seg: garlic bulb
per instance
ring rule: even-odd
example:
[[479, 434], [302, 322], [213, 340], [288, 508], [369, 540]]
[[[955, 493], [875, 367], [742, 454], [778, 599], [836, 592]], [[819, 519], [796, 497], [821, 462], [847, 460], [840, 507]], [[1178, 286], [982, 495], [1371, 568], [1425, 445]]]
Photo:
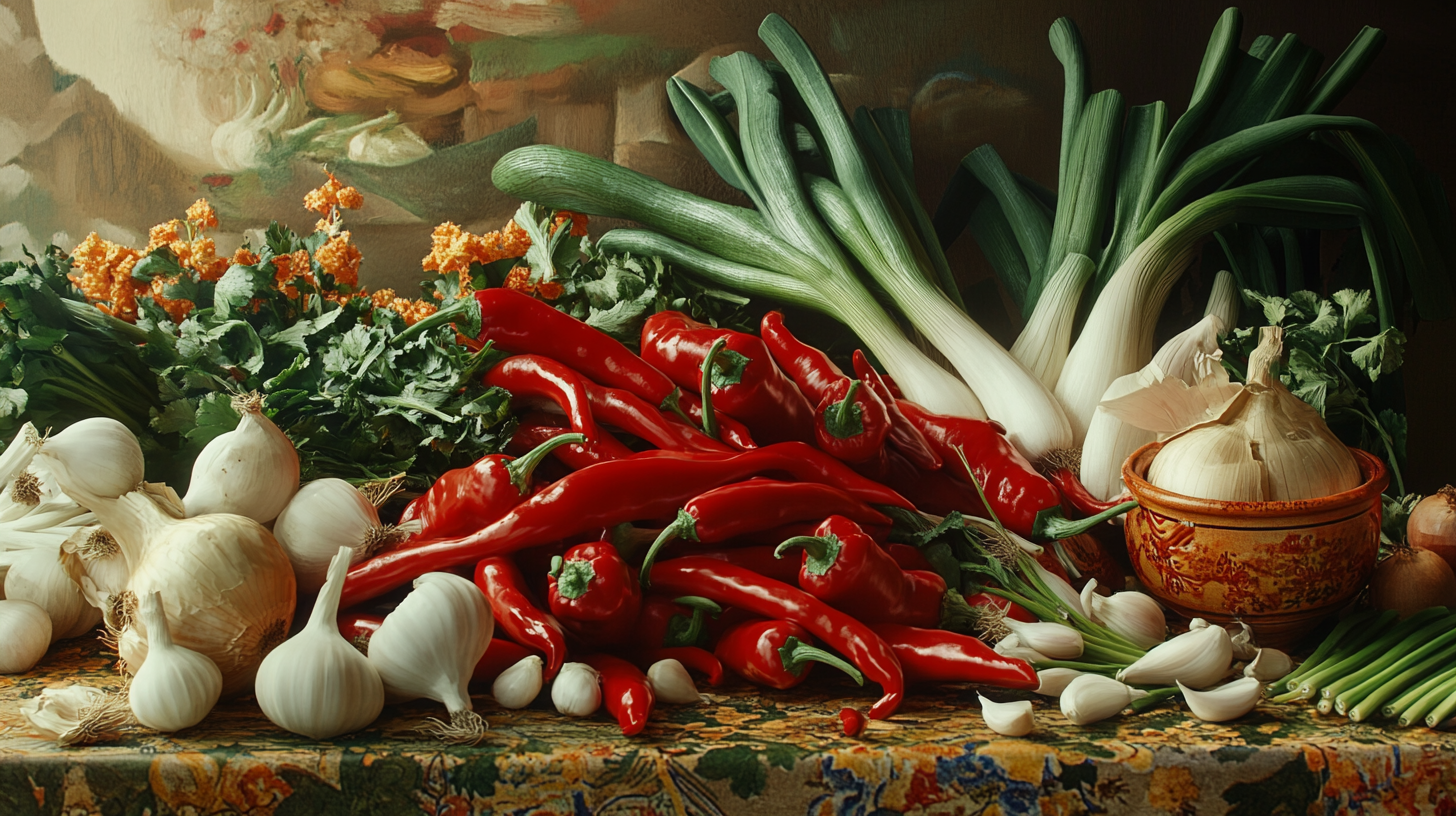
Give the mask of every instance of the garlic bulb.
[[552, 703], [559, 713], [574, 717], [583, 717], [590, 716], [600, 707], [601, 697], [600, 674], [586, 663], [568, 662], [563, 664], [552, 684], [551, 691]]
[[1104, 676], [1095, 674], [1083, 674], [1070, 682], [1060, 695], [1060, 709], [1068, 720], [1077, 725], [1087, 725], [1117, 715], [1129, 706], [1133, 700], [1146, 696], [1145, 692]]
[[143, 481], [145, 466], [144, 456], [135, 436], [119, 421], [104, 417], [95, 417], [79, 421], [43, 441], [37, 457], [49, 467], [63, 491], [82, 505], [94, 510], [83, 500], [82, 496], [97, 496], [114, 499], [134, 489]]
[[1152, 648], [1143, 657], [1117, 673], [1117, 679], [1136, 684], [1166, 686], [1178, 681], [1194, 688], [1204, 688], [1215, 683], [1227, 674], [1232, 663], [1232, 645], [1230, 636], [1222, 627], [1209, 625], [1204, 619], [1194, 618], [1189, 631]]
[[1033, 707], [1030, 701], [1019, 701], [1007, 703], [994, 702], [979, 694], [977, 694], [982, 710], [982, 717], [988, 728], [1001, 735], [1017, 737], [1026, 735], [1034, 729]]
[[27, 672], [44, 656], [51, 641], [51, 620], [42, 608], [28, 601], [7, 599], [0, 601], [0, 674], [13, 674]]
[[697, 704], [702, 702], [702, 697], [689, 673], [679, 660], [668, 658], [653, 663], [648, 669], [646, 673], [657, 701], [669, 704]]
[[499, 674], [493, 682], [492, 694], [498, 704], [507, 709], [517, 709], [524, 708], [535, 700], [543, 685], [543, 661], [539, 656], [531, 655], [523, 658]]
[[18, 430], [10, 442], [0, 454], [0, 483], [9, 485], [29, 467], [34, 456], [41, 448], [41, 439], [32, 422], [26, 422]]
[[1268, 683], [1288, 675], [1294, 669], [1294, 664], [1289, 655], [1277, 649], [1267, 648], [1259, 648], [1253, 660], [1245, 668], [1243, 672], [1245, 677], [1251, 677], [1263, 683]]
[[1058, 697], [1070, 682], [1084, 672], [1073, 669], [1060, 667], [1041, 670], [1037, 672], [1039, 684], [1034, 692], [1040, 695], [1054, 697]]
[[152, 592], [140, 597], [139, 613], [148, 633], [148, 657], [137, 671], [128, 692], [131, 709], [138, 722], [157, 731], [172, 732], [196, 725], [212, 710], [222, 691], [222, 674], [213, 661], [203, 655], [175, 644], [163, 610], [160, 592]]
[[130, 721], [131, 715], [125, 696], [78, 684], [62, 688], [46, 688], [37, 696], [21, 703], [20, 711], [40, 737], [56, 741], [61, 746], [84, 745], [117, 736], [119, 729]]
[[356, 563], [368, 557], [380, 548], [403, 538], [405, 534], [398, 528], [380, 524], [377, 509], [357, 488], [342, 479], [328, 478], [309, 482], [301, 487], [278, 515], [272, 531], [291, 560], [300, 592], [315, 592], [322, 584], [330, 560], [342, 545], [351, 549], [351, 562]]
[[1354, 455], [1330, 432], [1319, 412], [1292, 394], [1269, 369], [1281, 355], [1283, 330], [1275, 325], [1262, 328], [1259, 345], [1250, 356], [1248, 382], [1215, 419], [1195, 425], [1169, 438], [1150, 465], [1147, 477], [1150, 484], [1185, 496], [1230, 501], [1289, 501], [1320, 498], [1358, 487], [1363, 480]]
[[485, 723], [474, 711], [467, 687], [473, 670], [488, 647], [494, 628], [492, 613], [481, 590], [470, 581], [450, 573], [432, 572], [415, 579], [412, 591], [389, 613], [371, 638], [368, 659], [380, 673], [387, 694], [404, 701], [422, 697], [444, 703], [452, 721], [433, 730], [441, 740], [472, 743], [484, 737]]
[[80, 636], [95, 628], [101, 621], [101, 611], [89, 603], [81, 589], [62, 566], [59, 545], [37, 547], [11, 554], [13, 559], [4, 580], [4, 597], [16, 601], [29, 601], [44, 609], [50, 619], [52, 640], [62, 640]]
[[233, 407], [242, 415], [236, 428], [211, 440], [195, 460], [187, 494], [183, 499], [188, 517], [214, 513], [233, 513], [246, 516], [261, 523], [272, 521], [287, 504], [299, 486], [299, 459], [294, 445], [282, 431], [262, 413], [262, 396], [255, 393], [234, 398]]
[[1084, 648], [1084, 642], [1080, 633], [1069, 626], [1053, 622], [1023, 622], [1007, 617], [1001, 623], [1019, 637], [1020, 645], [1033, 650], [1049, 658], [1057, 660], [1074, 660], [1082, 655]]
[[[165, 591], [164, 604], [176, 644], [210, 657], [224, 675], [223, 698], [246, 692], [263, 657], [287, 636], [296, 600], [295, 583], [288, 559], [270, 532], [254, 520], [232, 514], [210, 514], [182, 520], [171, 515], [162, 499], [139, 489], [115, 499], [87, 494], [62, 481], [63, 490], [92, 509], [120, 546], [131, 572], [128, 588], [138, 599], [153, 591]], [[145, 661], [145, 623], [138, 621], [131, 626], [137, 636], [120, 638], [119, 655], [132, 671]]]
[[99, 525], [87, 525], [76, 528], [60, 546], [60, 561], [66, 572], [79, 587], [88, 603], [105, 613], [112, 609], [112, 598], [125, 590], [130, 579], [130, 573], [123, 553], [116, 538]]
[[1165, 640], [1167, 627], [1165, 614], [1161, 606], [1150, 596], [1140, 592], [1130, 591], [1119, 592], [1107, 597], [1096, 594], [1096, 579], [1089, 579], [1082, 592], [1083, 605], [1090, 619], [1108, 628], [1143, 649], [1149, 649]]
[[1238, 718], [1253, 710], [1262, 696], [1264, 689], [1263, 682], [1253, 677], [1243, 677], [1227, 684], [1205, 691], [1196, 691], [1180, 683], [1178, 685], [1190, 710], [1199, 719], [1210, 722], [1221, 722]]
[[362, 729], [377, 719], [384, 705], [384, 685], [375, 666], [338, 631], [336, 620], [339, 600], [350, 561], [350, 550], [342, 546], [329, 566], [328, 575], [304, 629], [265, 656], [258, 670], [254, 689], [260, 708], [269, 720], [283, 729], [314, 739], [326, 739]]

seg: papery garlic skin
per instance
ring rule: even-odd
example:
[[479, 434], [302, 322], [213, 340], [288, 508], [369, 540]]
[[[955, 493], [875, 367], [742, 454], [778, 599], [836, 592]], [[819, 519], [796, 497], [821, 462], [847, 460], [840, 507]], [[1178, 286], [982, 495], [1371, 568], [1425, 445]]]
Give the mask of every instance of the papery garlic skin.
[[543, 684], [543, 660], [537, 655], [528, 655], [506, 669], [493, 681], [492, 694], [497, 703], [505, 709], [521, 709], [531, 704], [539, 694]]
[[1096, 581], [1090, 578], [1083, 591], [1083, 604], [1089, 614], [1089, 618], [1127, 639], [1141, 649], [1150, 649], [1166, 640], [1166, 616], [1160, 604], [1150, 596], [1140, 592], [1132, 591], [1117, 592], [1107, 598], [1095, 593]]
[[44, 545], [12, 554], [13, 559], [4, 578], [4, 598], [18, 601], [29, 601], [44, 609], [51, 622], [51, 639], [55, 641], [77, 637], [91, 631], [101, 622], [101, 611], [88, 602], [81, 588], [70, 577], [61, 562], [59, 544], [55, 546]]
[[473, 709], [467, 686], [473, 670], [488, 647], [494, 626], [492, 614], [481, 590], [472, 582], [450, 573], [431, 572], [417, 578], [409, 595], [385, 618], [371, 638], [368, 658], [378, 671], [391, 698], [405, 700], [423, 697], [444, 703], [451, 714]]
[[1093, 674], [1084, 674], [1070, 682], [1060, 695], [1060, 708], [1065, 717], [1071, 722], [1078, 725], [1090, 724], [1119, 714], [1135, 700], [1147, 693], [1105, 676]]
[[1044, 696], [1059, 697], [1072, 680], [1084, 673], [1074, 669], [1057, 667], [1043, 670], [1036, 672], [1039, 682], [1035, 693]]
[[75, 528], [60, 546], [60, 561], [66, 572], [79, 587], [86, 601], [104, 614], [111, 606], [112, 597], [126, 590], [130, 577], [130, 571], [120, 546], [113, 537], [99, 525], [92, 524]]
[[657, 701], [669, 704], [696, 704], [702, 702], [702, 697], [690, 675], [680, 661], [670, 658], [653, 662], [646, 673]]
[[563, 664], [551, 686], [551, 699], [556, 710], [563, 715], [575, 717], [591, 716], [601, 705], [601, 690], [599, 673], [595, 669], [584, 663], [568, 662]]
[[262, 397], [255, 393], [233, 399], [233, 407], [242, 415], [236, 428], [213, 439], [206, 445], [195, 460], [187, 494], [183, 499], [188, 517], [216, 513], [231, 513], [246, 516], [264, 524], [275, 519], [299, 488], [299, 459], [293, 443], [262, 411]]
[[348, 548], [339, 548], [305, 627], [266, 656], [257, 672], [255, 691], [260, 708], [268, 719], [280, 728], [314, 739], [327, 739], [363, 729], [380, 716], [384, 703], [384, 685], [372, 663], [339, 633], [335, 620], [350, 558]]
[[355, 563], [367, 557], [381, 545], [392, 540], [392, 529], [380, 524], [377, 509], [351, 484], [337, 477], [311, 481], [301, 486], [278, 515], [272, 530], [290, 559], [301, 592], [316, 592], [323, 582], [329, 562], [342, 545], [351, 548], [351, 560]]
[[46, 688], [35, 697], [21, 703], [19, 709], [39, 737], [55, 741], [62, 746], [83, 744], [112, 736], [131, 717], [121, 696], [96, 688], [75, 684], [64, 688]]
[[1265, 647], [1258, 649], [1254, 658], [1245, 668], [1243, 672], [1244, 676], [1253, 678], [1263, 683], [1268, 683], [1288, 675], [1294, 668], [1294, 663], [1290, 656], [1280, 650]]
[[1182, 683], [1178, 683], [1188, 707], [1197, 718], [1208, 722], [1222, 722], [1238, 718], [1254, 710], [1263, 694], [1263, 682], [1253, 677], [1243, 677], [1224, 685], [1204, 691], [1190, 689]]
[[1140, 685], [1167, 686], [1179, 681], [1193, 688], [1204, 688], [1212, 685], [1227, 675], [1232, 664], [1232, 645], [1230, 635], [1222, 627], [1209, 625], [1204, 619], [1194, 618], [1190, 630], [1152, 648], [1143, 657], [1117, 673], [1117, 679]]
[[988, 728], [1001, 735], [1015, 737], [1024, 736], [1036, 728], [1031, 701], [1019, 701], [1007, 703], [994, 702], [978, 694], [978, 698], [982, 711], [982, 717]]
[[163, 610], [160, 592], [154, 592], [140, 598], [139, 611], [148, 631], [148, 658], [137, 671], [129, 688], [128, 695], [131, 709], [138, 722], [157, 731], [171, 732], [188, 728], [202, 721], [215, 705], [222, 691], [222, 674], [213, 661], [203, 655], [174, 644]]
[[1000, 655], [1024, 660], [1030, 663], [1043, 662], [1051, 658], [1039, 652], [1024, 645], [1018, 635], [1013, 633], [1003, 638], [995, 644], [994, 651]]
[[44, 609], [30, 601], [8, 599], [0, 601], [0, 674], [13, 674], [27, 672], [44, 656], [51, 642], [52, 627], [50, 619]]
[[1231, 640], [1233, 659], [1237, 661], [1247, 661], [1255, 658], [1259, 648], [1253, 643], [1253, 632], [1251, 627], [1243, 621], [1238, 621], [1241, 630], [1231, 636]]
[[63, 491], [85, 507], [82, 494], [115, 499], [136, 488], [144, 479], [145, 461], [141, 448], [134, 435], [119, 421], [105, 417], [94, 417], [79, 421], [44, 440], [37, 457], [45, 462], [60, 483]]
[[1074, 660], [1082, 655], [1084, 648], [1084, 640], [1078, 631], [1066, 625], [1050, 622], [1039, 622], [1029, 623], [1007, 618], [1002, 623], [1018, 636], [1021, 645], [1049, 658], [1057, 660]]

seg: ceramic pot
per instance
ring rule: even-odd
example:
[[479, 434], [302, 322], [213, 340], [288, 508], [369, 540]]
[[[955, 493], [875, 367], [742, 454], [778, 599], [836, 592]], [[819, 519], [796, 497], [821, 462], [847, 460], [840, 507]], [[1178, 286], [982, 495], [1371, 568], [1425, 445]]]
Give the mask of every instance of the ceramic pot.
[[1265, 502], [1221, 501], [1188, 497], [1152, 486], [1143, 478], [1163, 443], [1151, 443], [1135, 451], [1123, 465], [1124, 482], [1140, 506], [1126, 515], [1125, 536], [1134, 571], [1148, 592], [1179, 614], [1225, 624], [1239, 619], [1252, 627], [1257, 645], [1288, 648], [1317, 626], [1321, 620], [1351, 602], [1366, 585], [1377, 561], [1382, 507], [1380, 497], [1388, 482], [1387, 467], [1376, 457], [1352, 447], [1365, 482], [1358, 487], [1329, 497], [1299, 501]]

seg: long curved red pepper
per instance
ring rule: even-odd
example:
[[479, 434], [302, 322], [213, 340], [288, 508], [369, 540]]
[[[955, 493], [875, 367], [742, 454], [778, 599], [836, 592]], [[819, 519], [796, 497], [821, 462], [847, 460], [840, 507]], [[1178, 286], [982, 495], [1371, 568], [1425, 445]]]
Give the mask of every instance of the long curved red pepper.
[[790, 332], [784, 324], [782, 312], [770, 311], [763, 316], [760, 323], [760, 335], [771, 355], [782, 371], [791, 378], [812, 405], [821, 402], [832, 385], [850, 378], [821, 350], [802, 342]]
[[889, 379], [875, 371], [862, 351], [857, 349], [851, 356], [855, 373], [884, 403], [890, 416], [891, 424], [889, 439], [893, 447], [920, 469], [930, 471], [939, 470], [943, 465], [942, 458], [920, 431], [899, 409], [898, 404], [901, 397], [897, 389]]
[[628, 522], [661, 517], [675, 512], [685, 501], [709, 489], [763, 474], [785, 474], [799, 480], [831, 484], [865, 503], [914, 509], [910, 502], [894, 491], [856, 473], [839, 461], [803, 443], [783, 443], [734, 454], [691, 453], [651, 451], [620, 460], [605, 462], [576, 471], [549, 485], [494, 522], [468, 535], [411, 542], [412, 546], [385, 552], [350, 568], [340, 605], [346, 608], [402, 585], [427, 572], [472, 564], [485, 557], [508, 553]]
[[615, 717], [624, 736], [632, 736], [641, 732], [647, 724], [655, 699], [650, 682], [644, 672], [628, 661], [608, 654], [598, 653], [581, 659], [599, 672], [602, 686], [602, 701], [609, 714]]
[[497, 519], [524, 500], [530, 493], [532, 472], [549, 453], [565, 445], [584, 441], [580, 433], [560, 435], [544, 441], [518, 458], [496, 453], [485, 456], [468, 467], [453, 469], [441, 475], [427, 491], [408, 505], [402, 515], [401, 522], [418, 521], [422, 527], [415, 540], [460, 534]]
[[684, 422], [673, 420], [645, 401], [628, 391], [598, 385], [583, 378], [582, 383], [589, 399], [594, 419], [600, 424], [611, 426], [643, 439], [660, 449], [684, 451], [729, 452], [734, 449]]
[[[590, 443], [568, 443], [552, 450], [552, 455], [572, 470], [579, 470], [590, 465], [631, 456], [634, 452], [610, 434], [604, 433]], [[519, 419], [516, 430], [507, 446], [507, 453], [517, 450], [527, 451], [550, 440], [572, 432], [569, 428], [556, 424], [555, 418], [538, 412], [528, 412]]]
[[549, 578], [548, 600], [552, 613], [575, 636], [592, 645], [613, 645], [625, 642], [632, 636], [641, 608], [642, 597], [635, 575], [608, 540], [580, 544], [568, 550], [558, 563], [555, 559]]
[[775, 551], [779, 555], [796, 546], [803, 549], [798, 584], [804, 591], [866, 623], [887, 622], [934, 628], [940, 621], [942, 601], [947, 589], [945, 580], [933, 571], [905, 570], [852, 520], [836, 514], [822, 522], [812, 535], [786, 540]]
[[695, 646], [683, 646], [639, 650], [636, 655], [640, 665], [650, 666], [659, 661], [669, 659], [676, 660], [689, 670], [703, 674], [708, 684], [714, 686], [722, 682], [723, 674], [723, 664], [711, 651]]
[[977, 638], [937, 629], [929, 629], [881, 622], [870, 626], [895, 652], [908, 682], [964, 682], [1014, 689], [1035, 689], [1039, 684], [1035, 669], [1024, 660], [1000, 655]]
[[510, 638], [543, 654], [545, 660], [543, 679], [548, 681], [556, 676], [567, 655], [567, 647], [564, 634], [557, 623], [531, 600], [523, 575], [509, 557], [493, 557], [480, 560], [474, 574], [474, 581], [486, 597], [497, 625]]
[[503, 388], [511, 394], [513, 407], [518, 407], [521, 400], [546, 401], [559, 407], [566, 415], [573, 430], [585, 436], [587, 441], [596, 440], [600, 435], [592, 414], [590, 400], [580, 375], [565, 365], [543, 356], [533, 355], [519, 355], [505, 359], [486, 372], [482, 379], [483, 386]]
[[841, 670], [863, 685], [863, 674], [842, 659], [814, 646], [810, 631], [790, 619], [748, 619], [725, 631], [715, 646], [713, 654], [730, 670], [752, 683], [782, 690], [797, 686], [807, 679], [813, 663], [822, 662]]
[[796, 582], [799, 568], [792, 560], [775, 557], [776, 545], [753, 545], [728, 549], [701, 550], [694, 548], [690, 554], [696, 556], [710, 558], [748, 569], [767, 578], [791, 584]]
[[701, 388], [703, 363], [715, 341], [723, 337], [727, 343], [714, 362], [711, 392], [714, 408], [746, 424], [757, 441], [766, 442], [793, 440], [808, 441], [814, 439], [812, 407], [802, 393], [778, 368], [763, 341], [755, 336], [701, 323], [680, 312], [664, 311], [653, 315], [645, 321], [642, 332], [642, 358], [664, 373], [679, 386], [691, 390]]
[[792, 522], [818, 520], [836, 514], [873, 524], [888, 524], [890, 519], [869, 505], [832, 486], [810, 482], [786, 482], [764, 479], [754, 479], [712, 489], [689, 500], [678, 512], [676, 519], [662, 531], [646, 552], [641, 563], [640, 576], [644, 586], [650, 586], [649, 573], [660, 549], [668, 542], [678, 538], [708, 544], [720, 543], [751, 532], [774, 528]]
[[[747, 427], [742, 423], [715, 408], [714, 414], [718, 429], [718, 434], [722, 441], [735, 450], [741, 451], [754, 449], [758, 447]], [[678, 406], [685, 416], [698, 428], [703, 427], [703, 417], [702, 404], [698, 397], [683, 393], [678, 400]]]
[[793, 586], [764, 578], [746, 569], [707, 558], [688, 556], [658, 563], [653, 574], [658, 591], [703, 596], [726, 606], [737, 606], [760, 616], [791, 620], [803, 626], [820, 641], [844, 655], [868, 678], [881, 686], [884, 695], [871, 707], [870, 716], [877, 719], [889, 718], [897, 710], [904, 698], [904, 677], [893, 651], [864, 624]]

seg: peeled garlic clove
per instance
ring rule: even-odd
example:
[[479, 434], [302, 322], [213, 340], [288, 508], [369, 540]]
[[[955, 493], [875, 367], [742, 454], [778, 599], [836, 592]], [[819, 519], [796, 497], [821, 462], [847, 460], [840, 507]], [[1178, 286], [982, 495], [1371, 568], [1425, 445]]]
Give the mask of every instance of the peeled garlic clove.
[[61, 746], [86, 744], [114, 736], [120, 728], [128, 722], [130, 714], [124, 697], [95, 688], [77, 684], [62, 688], [47, 688], [35, 697], [21, 703], [20, 710], [39, 737], [56, 741]]
[[492, 694], [498, 704], [507, 709], [523, 709], [537, 698], [543, 685], [543, 661], [539, 656], [530, 655], [523, 658], [499, 674], [493, 682]]
[[1238, 718], [1254, 709], [1262, 696], [1265, 683], [1253, 677], [1244, 677], [1227, 684], [1204, 691], [1196, 691], [1178, 682], [1189, 708], [1198, 719], [1210, 722], [1221, 722]]
[[1141, 592], [1126, 591], [1115, 593], [1109, 597], [1093, 596], [1089, 608], [1091, 620], [1106, 626], [1144, 650], [1152, 648], [1165, 641], [1167, 627], [1165, 613], [1156, 600]]
[[1015, 620], [1008, 617], [1002, 623], [1019, 637], [1021, 645], [1049, 658], [1060, 660], [1072, 660], [1081, 656], [1084, 649], [1084, 642], [1080, 633], [1069, 626], [1052, 622], [1039, 622], [1029, 623]]
[[264, 524], [275, 519], [299, 488], [299, 460], [293, 442], [269, 419], [262, 414], [262, 395], [253, 393], [233, 398], [233, 408], [242, 415], [236, 428], [213, 439], [206, 445], [195, 460], [187, 494], [183, 499], [188, 517], [214, 513], [231, 513], [249, 517]]
[[140, 597], [139, 612], [148, 633], [148, 657], [136, 673], [128, 692], [131, 709], [139, 723], [158, 731], [171, 732], [188, 728], [202, 721], [213, 708], [221, 694], [223, 683], [221, 672], [213, 661], [204, 655], [174, 644], [162, 606], [160, 592], [152, 592]]
[[1052, 697], [1058, 697], [1072, 680], [1084, 673], [1077, 670], [1068, 668], [1049, 668], [1037, 672], [1039, 685], [1035, 692], [1040, 695]]
[[1013, 633], [997, 642], [994, 648], [995, 652], [1003, 656], [1021, 659], [1031, 663], [1042, 662], [1049, 659], [1047, 656], [1022, 644], [1019, 636]]
[[657, 701], [672, 704], [696, 704], [702, 702], [702, 697], [686, 668], [676, 659], [668, 658], [653, 663], [648, 669], [646, 673]]
[[20, 601], [30, 601], [45, 610], [51, 621], [51, 636], [53, 641], [76, 637], [92, 630], [101, 622], [101, 612], [88, 602], [80, 586], [73, 581], [61, 563], [59, 544], [39, 546], [26, 551], [13, 553], [14, 559], [4, 579], [4, 598]]
[[1078, 725], [1090, 724], [1119, 714], [1130, 705], [1133, 700], [1146, 695], [1146, 693], [1105, 676], [1093, 674], [1083, 674], [1070, 682], [1060, 695], [1060, 708], [1065, 717], [1071, 722]]
[[994, 702], [978, 694], [983, 720], [992, 731], [1007, 736], [1023, 736], [1031, 732], [1035, 726], [1031, 701], [1019, 701], [1007, 703]]
[[1231, 636], [1231, 642], [1233, 659], [1237, 661], [1246, 661], [1254, 659], [1259, 649], [1253, 644], [1253, 633], [1251, 627], [1246, 623], [1239, 621], [1241, 631]]
[[1138, 685], [1167, 686], [1178, 680], [1193, 688], [1203, 688], [1214, 684], [1227, 674], [1232, 663], [1232, 647], [1230, 635], [1222, 627], [1210, 625], [1202, 619], [1195, 619], [1189, 631], [1151, 649], [1142, 658], [1117, 673], [1117, 679]]
[[551, 697], [554, 706], [559, 713], [574, 717], [590, 716], [600, 707], [601, 701], [600, 677], [597, 671], [586, 663], [568, 662], [563, 664], [552, 684]]
[[1288, 675], [1293, 670], [1294, 666], [1292, 659], [1285, 653], [1279, 650], [1270, 648], [1262, 648], [1257, 650], [1255, 657], [1244, 669], [1244, 676], [1256, 679], [1262, 683], [1268, 683]]
[[27, 672], [44, 656], [51, 642], [52, 627], [50, 619], [44, 609], [28, 601], [7, 599], [0, 601], [0, 674], [13, 674]]

